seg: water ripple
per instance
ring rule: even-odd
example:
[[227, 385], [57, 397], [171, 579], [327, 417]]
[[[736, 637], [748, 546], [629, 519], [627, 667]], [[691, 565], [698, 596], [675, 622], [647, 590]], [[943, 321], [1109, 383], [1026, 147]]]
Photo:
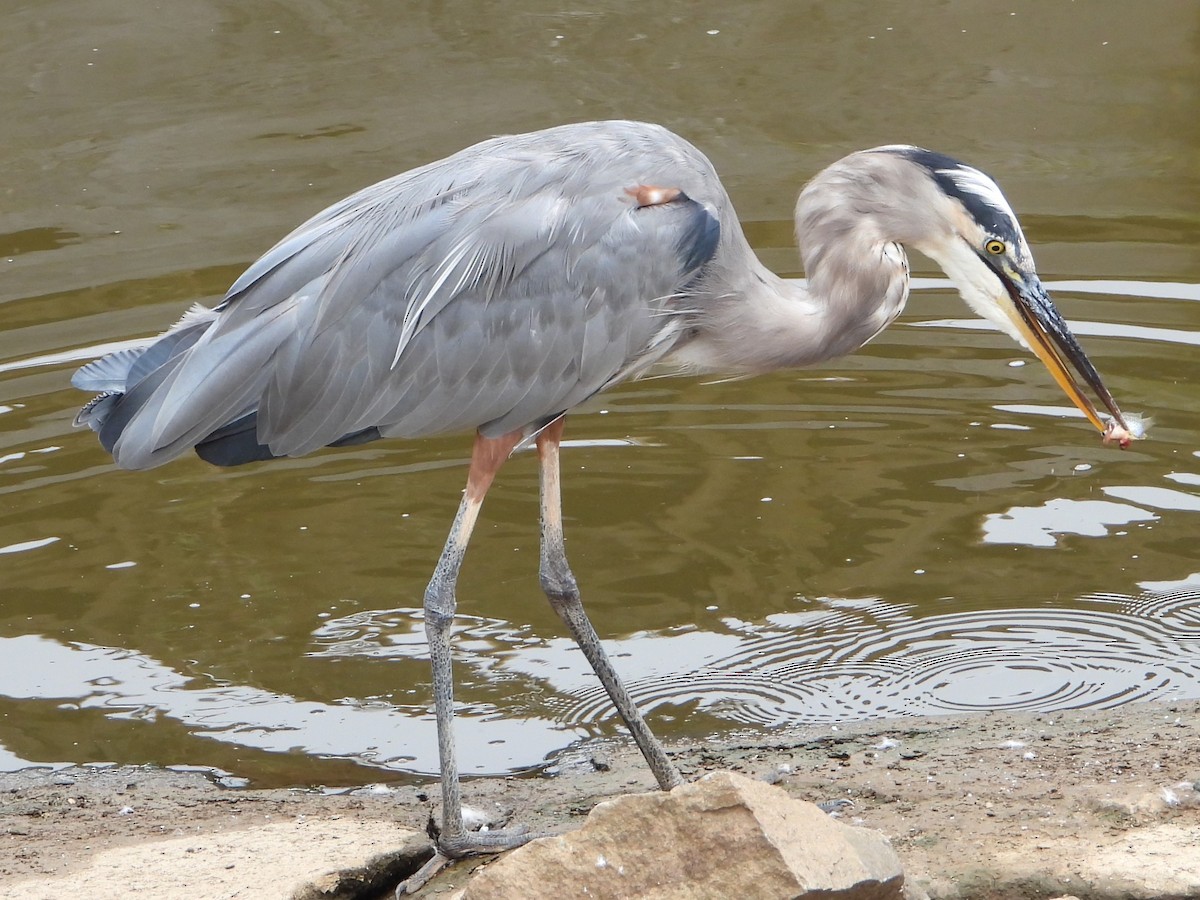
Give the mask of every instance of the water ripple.
[[1110, 601], [1119, 605], [1122, 612], [1128, 615], [1151, 621], [1175, 638], [1181, 640], [1200, 641], [1200, 591], [1186, 589], [1160, 593], [1147, 592], [1136, 597], [1128, 597], [1121, 595], [1103, 595]]
[[[846, 622], [847, 609], [829, 611], [841, 624], [834, 634], [819, 620], [776, 617], [770, 627], [748, 629], [738, 649], [698, 671], [638, 681], [630, 689], [645, 709], [689, 705], [732, 722], [764, 726], [993, 710], [1055, 711], [1082, 708], [1107, 708], [1136, 700], [1200, 696], [1200, 592], [1182, 591], [1165, 595], [1095, 595], [1082, 599], [1083, 609], [1012, 609], [951, 613], [917, 618], [894, 605], [864, 605], [857, 622]], [[556, 706], [560, 721], [582, 727], [613, 714], [601, 689], [589, 686]]]

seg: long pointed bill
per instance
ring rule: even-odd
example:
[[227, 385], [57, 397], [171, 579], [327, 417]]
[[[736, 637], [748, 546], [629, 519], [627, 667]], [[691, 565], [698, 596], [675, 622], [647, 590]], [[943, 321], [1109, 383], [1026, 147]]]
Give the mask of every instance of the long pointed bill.
[[[1005, 275], [1000, 275], [1013, 303], [1005, 312], [1066, 394], [1096, 428], [1103, 432], [1106, 441], [1117, 440], [1124, 448], [1137, 433], [1131, 428], [1096, 370], [1036, 276], [1023, 284]], [[1094, 392], [1113, 417], [1113, 423], [1105, 423], [1075, 377], [1076, 372]]]

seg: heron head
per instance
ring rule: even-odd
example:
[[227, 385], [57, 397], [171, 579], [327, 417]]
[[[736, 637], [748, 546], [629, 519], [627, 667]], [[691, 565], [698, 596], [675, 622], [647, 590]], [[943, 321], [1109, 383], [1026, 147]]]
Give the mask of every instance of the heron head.
[[917, 167], [921, 186], [917, 191], [921, 213], [909, 226], [915, 229], [908, 243], [937, 262], [952, 280], [970, 307], [1037, 355], [1077, 408], [1103, 433], [1108, 428], [1080, 383], [1089, 387], [1121, 428], [1127, 429], [1126, 420], [1096, 370], [1043, 287], [1017, 217], [995, 181], [981, 171], [943, 155], [915, 147], [892, 146], [871, 151]]

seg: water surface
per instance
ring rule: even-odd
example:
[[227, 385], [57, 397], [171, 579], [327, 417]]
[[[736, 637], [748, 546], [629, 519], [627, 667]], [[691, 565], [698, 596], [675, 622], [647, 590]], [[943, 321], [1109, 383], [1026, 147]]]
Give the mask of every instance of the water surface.
[[[920, 11], [895, 1], [856, 8], [787, 2], [606, 4], [570, 10], [528, 2], [489, 18], [468, 4], [299, 3], [253, 10], [216, 0], [171, 9], [141, 1], [42, 5], [9, 15], [0, 38], [6, 171], [0, 245], [0, 767], [91, 761], [208, 766], [257, 783], [355, 783], [437, 770], [420, 599], [465, 479], [467, 436], [371, 445], [221, 472], [190, 458], [149, 473], [121, 473], [71, 420], [82, 398], [66, 384], [75, 365], [123, 339], [156, 333], [193, 302], [213, 302], [252, 259], [308, 215], [361, 186], [492, 134], [609, 115], [661, 120], [703, 146], [723, 173], [756, 249], [777, 272], [799, 276], [789, 217], [796, 189], [821, 166], [854, 148], [904, 140], [951, 152], [996, 174], [1021, 215], [1043, 275], [1120, 403], [1156, 416], [1151, 439], [1124, 452], [1103, 446], [1034, 359], [974, 319], [927, 262], [903, 319], [856, 356], [813, 370], [727, 383], [658, 378], [620, 387], [570, 418], [564, 459], [568, 549], [593, 619], [659, 734], [679, 738], [856, 718], [1011, 708], [1051, 710], [1200, 695], [1199, 289], [1197, 12], [1193, 4], [957, 4]], [[528, 453], [511, 460], [490, 497], [460, 584], [457, 656], [461, 764], [472, 773], [534, 770], [576, 739], [620, 731], [592, 677], [537, 588], [536, 466]]]

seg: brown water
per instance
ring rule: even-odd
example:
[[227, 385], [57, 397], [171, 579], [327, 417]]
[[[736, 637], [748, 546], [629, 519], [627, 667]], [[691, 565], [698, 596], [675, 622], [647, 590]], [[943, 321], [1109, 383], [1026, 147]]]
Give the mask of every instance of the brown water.
[[[492, 134], [613, 115], [663, 121], [712, 155], [765, 262], [798, 275], [788, 218], [796, 189], [820, 167], [853, 148], [900, 141], [930, 145], [994, 172], [1019, 211], [1047, 282], [1119, 401], [1157, 417], [1151, 440], [1124, 452], [1104, 447], [1034, 360], [974, 320], [941, 281], [916, 291], [902, 320], [855, 357], [817, 370], [721, 384], [657, 379], [620, 387], [569, 420], [565, 460], [569, 551], [594, 620], [659, 734], [690, 737], [803, 722], [990, 708], [1056, 709], [1200, 695], [1200, 359], [1200, 118], [1200, 13], [1194, 3], [991, 4], [611, 3], [592, 6], [350, 3], [243, 4], [76, 0], [10, 12], [0, 33], [2, 189], [0, 233], [0, 767], [91, 761], [207, 766], [261, 783], [354, 783], [437, 769], [419, 599], [464, 482], [468, 437], [378, 444], [223, 472], [189, 459], [149, 473], [119, 473], [71, 416], [83, 398], [66, 385], [73, 367], [115, 341], [158, 331], [193, 301], [213, 302], [252, 259], [302, 219], [358, 187]], [[459, 731], [465, 772], [500, 772], [535, 768], [576, 739], [619, 727], [537, 588], [536, 468], [527, 454], [511, 461], [490, 499], [460, 586]]]

